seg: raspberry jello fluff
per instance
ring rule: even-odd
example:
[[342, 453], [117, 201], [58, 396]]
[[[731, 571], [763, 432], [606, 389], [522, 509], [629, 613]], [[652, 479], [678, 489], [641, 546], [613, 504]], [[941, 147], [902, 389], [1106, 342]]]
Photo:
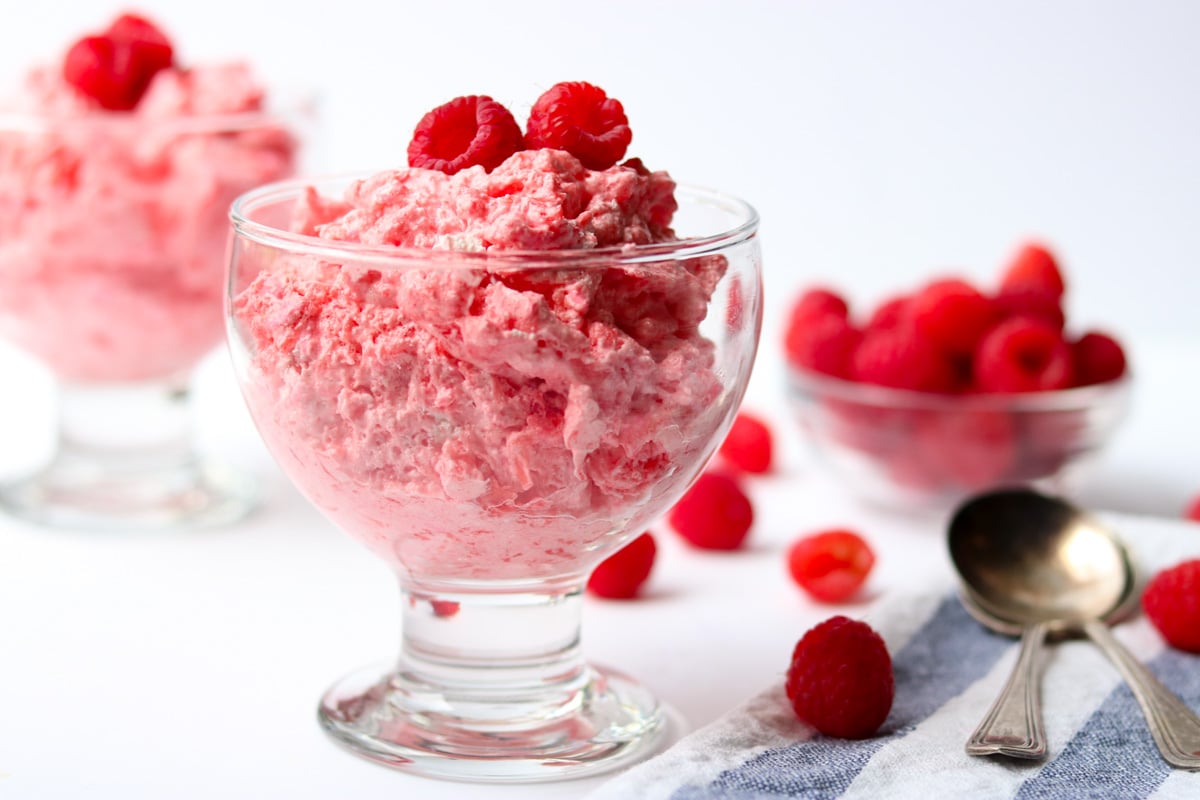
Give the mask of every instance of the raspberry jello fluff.
[[232, 301], [234, 329], [245, 352], [244, 392], [260, 430], [274, 454], [308, 497], [342, 527], [401, 570], [428, 579], [515, 579], [586, 572], [601, 556], [601, 542], [624, 530], [634, 532], [694, 478], [732, 414], [731, 392], [715, 368], [715, 344], [699, 331], [729, 261], [722, 254], [680, 258], [672, 254], [675, 184], [665, 172], [649, 172], [637, 161], [591, 169], [564, 148], [517, 149], [489, 171], [479, 163], [453, 172], [419, 167], [380, 173], [352, 183], [338, 199], [308, 189], [297, 202], [291, 228], [316, 248], [334, 242], [341, 253], [286, 254], [245, 245], [245, 286]]
[[127, 16], [118, 19], [104, 35], [81, 38], [59, 67], [34, 69], [0, 115], [0, 324], [5, 335], [47, 363], [61, 379], [74, 382], [122, 382], [158, 378], [186, 371], [221, 338], [221, 280], [229, 203], [239, 194], [256, 185], [290, 175], [297, 143], [278, 119], [265, 112], [264, 88], [244, 63], [179, 67], [164, 36], [143, 19]]

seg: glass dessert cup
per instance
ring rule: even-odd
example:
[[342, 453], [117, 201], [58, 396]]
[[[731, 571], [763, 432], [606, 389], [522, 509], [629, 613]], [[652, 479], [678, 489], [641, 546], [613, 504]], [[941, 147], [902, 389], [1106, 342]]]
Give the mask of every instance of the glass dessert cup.
[[289, 233], [284, 227], [308, 184], [324, 196], [339, 196], [349, 179], [264, 186], [234, 203], [227, 306], [230, 346], [247, 405], [270, 451], [302, 492], [340, 528], [366, 545], [393, 568], [402, 590], [402, 637], [399, 661], [388, 669], [362, 671], [334, 685], [320, 702], [319, 722], [340, 744], [367, 759], [427, 776], [489, 782], [527, 782], [571, 778], [617, 768], [651, 754], [664, 742], [666, 713], [654, 696], [629, 677], [585, 663], [580, 648], [581, 595], [591, 569], [669, 507], [695, 479], [731, 424], [751, 371], [761, 322], [761, 284], [756, 213], [738, 200], [699, 190], [680, 190], [676, 242], [587, 251], [481, 253], [374, 247]]
[[31, 522], [58, 527], [127, 530], [220, 524], [243, 516], [255, 503], [254, 481], [234, 470], [199, 458], [192, 439], [189, 373], [222, 340], [222, 281], [230, 202], [251, 187], [293, 175], [305, 103], [283, 113], [268, 110], [202, 115], [78, 112], [59, 115], [28, 112], [0, 114], [0, 334], [47, 366], [58, 382], [59, 427], [55, 451], [48, 464], [33, 474], [0, 485], [0, 509]]
[[1084, 480], [1127, 414], [1132, 386], [1130, 374], [1109, 383], [1051, 391], [1025, 393], [940, 395], [847, 381], [789, 366], [786, 393], [794, 416], [807, 441], [815, 465], [835, 478], [859, 499], [892, 510], [944, 513], [972, 494], [1005, 487], [1030, 485], [1052, 494], [1072, 495]]

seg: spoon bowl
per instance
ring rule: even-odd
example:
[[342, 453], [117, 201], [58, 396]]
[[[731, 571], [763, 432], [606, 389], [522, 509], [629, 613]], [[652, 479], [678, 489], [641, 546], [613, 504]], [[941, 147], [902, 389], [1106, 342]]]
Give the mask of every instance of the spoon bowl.
[[1038, 650], [1048, 633], [1064, 635], [1081, 631], [1105, 652], [1134, 692], [1162, 757], [1174, 767], [1200, 769], [1200, 720], [1112, 635], [1107, 625], [1136, 606], [1134, 571], [1126, 549], [1114, 534], [1094, 518], [1062, 500], [1025, 489], [1007, 489], [976, 496], [958, 509], [950, 522], [948, 540], [951, 557], [962, 581], [964, 607], [984, 625], [1003, 634], [1021, 633], [1022, 645], [1015, 670], [993, 707], [967, 743], [968, 754], [998, 754], [1037, 759], [1046, 753], [1036, 678]]
[[1010, 629], [1044, 622], [1052, 632], [1077, 629], [1085, 620], [1105, 618], [1130, 597], [1134, 583], [1133, 569], [1123, 546], [1106, 527], [1062, 501], [1021, 488], [983, 494], [962, 506], [951, 520], [949, 535], [950, 555], [966, 589], [980, 609]]

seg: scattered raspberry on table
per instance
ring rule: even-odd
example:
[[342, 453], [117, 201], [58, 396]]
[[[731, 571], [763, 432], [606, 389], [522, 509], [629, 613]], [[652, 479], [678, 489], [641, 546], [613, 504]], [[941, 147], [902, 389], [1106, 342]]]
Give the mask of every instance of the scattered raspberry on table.
[[668, 513], [668, 523], [688, 542], [699, 549], [720, 550], [735, 550], [741, 547], [753, 522], [753, 505], [734, 476], [720, 472], [704, 473]]
[[838, 615], [822, 622], [804, 635], [794, 649], [785, 684], [786, 693], [798, 717], [824, 734], [841, 738], [858, 739], [873, 736], [888, 716], [894, 697], [894, 679], [890, 655], [882, 638], [867, 624]]
[[648, 531], [635, 538], [598, 565], [587, 582], [588, 591], [600, 597], [611, 599], [629, 599], [638, 595], [640, 589], [650, 576], [657, 553], [656, 541]]
[[787, 553], [788, 570], [795, 582], [810, 595], [821, 602], [832, 603], [844, 602], [854, 596], [865, 582], [875, 563], [875, 554], [866, 541], [856, 532], [845, 529], [832, 529], [804, 536], [793, 543]]
[[764, 420], [748, 412], [739, 412], [719, 450], [719, 454], [727, 464], [745, 473], [762, 474], [769, 472], [772, 464], [773, 444], [771, 430]]
[[1198, 495], [1189, 503], [1184, 512], [1185, 518], [1193, 521], [1200, 522], [1200, 495]]
[[1177, 649], [1200, 654], [1200, 559], [1192, 559], [1158, 572], [1146, 586], [1142, 598], [1142, 606], [1149, 620], [1171, 646]]

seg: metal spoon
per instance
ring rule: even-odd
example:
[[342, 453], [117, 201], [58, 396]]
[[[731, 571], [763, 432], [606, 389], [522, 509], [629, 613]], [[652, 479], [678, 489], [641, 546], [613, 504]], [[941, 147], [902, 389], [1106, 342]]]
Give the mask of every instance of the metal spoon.
[[1023, 489], [992, 492], [970, 500], [956, 511], [949, 528], [950, 554], [963, 582], [966, 607], [982, 622], [1004, 633], [1022, 630], [1022, 649], [1013, 677], [967, 745], [968, 754], [1002, 753], [1031, 759], [1045, 754], [1045, 744], [1036, 685], [1037, 652], [1046, 634], [1082, 632], [1089, 636], [1107, 655], [1130, 686], [1146, 718], [1151, 733], [1165, 761], [1176, 767], [1200, 769], [1200, 720], [1123, 647], [1102, 620], [1114, 618], [1132, 605], [1134, 578], [1128, 554], [1114, 535], [1095, 520], [1064, 501]]

